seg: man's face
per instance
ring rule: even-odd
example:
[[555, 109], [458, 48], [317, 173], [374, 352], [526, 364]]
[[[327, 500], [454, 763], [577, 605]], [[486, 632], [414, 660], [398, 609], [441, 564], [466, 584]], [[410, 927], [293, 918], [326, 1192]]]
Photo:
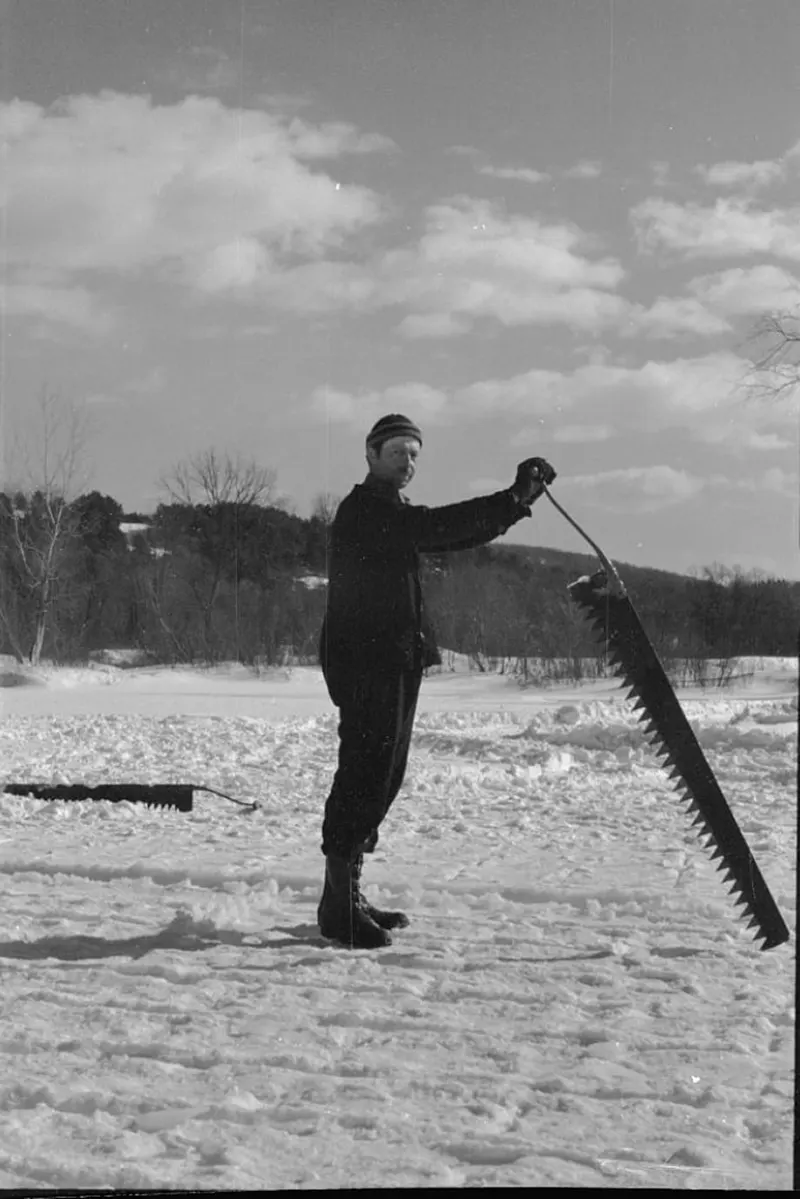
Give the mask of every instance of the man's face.
[[384, 442], [379, 454], [371, 447], [367, 449], [367, 457], [371, 473], [377, 477], [390, 483], [400, 490], [408, 485], [415, 473], [416, 463], [421, 447], [419, 441], [412, 437], [400, 436], [391, 438]]

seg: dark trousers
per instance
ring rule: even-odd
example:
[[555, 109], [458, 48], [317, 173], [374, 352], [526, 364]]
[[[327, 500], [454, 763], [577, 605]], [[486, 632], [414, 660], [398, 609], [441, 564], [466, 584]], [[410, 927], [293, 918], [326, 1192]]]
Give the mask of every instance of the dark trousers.
[[404, 778], [421, 680], [420, 671], [366, 674], [354, 679], [336, 694], [340, 709], [338, 766], [326, 805], [322, 833], [322, 852], [350, 858], [361, 852], [371, 852], [377, 843], [379, 828], [398, 792]]

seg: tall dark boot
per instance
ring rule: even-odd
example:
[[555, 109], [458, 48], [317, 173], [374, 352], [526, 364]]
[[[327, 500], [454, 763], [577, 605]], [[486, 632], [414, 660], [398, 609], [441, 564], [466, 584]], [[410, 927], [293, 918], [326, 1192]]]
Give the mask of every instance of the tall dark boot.
[[323, 936], [341, 943], [351, 948], [377, 948], [391, 945], [391, 939], [387, 932], [376, 923], [361, 906], [358, 886], [354, 879], [354, 863], [345, 858], [329, 854], [326, 858], [325, 884], [317, 913], [318, 925]]
[[371, 920], [381, 928], [387, 930], [398, 928], [406, 928], [409, 924], [409, 918], [403, 911], [382, 910], [369, 903], [362, 894], [360, 888], [360, 882], [364, 855], [360, 853], [354, 861], [352, 869], [353, 881], [352, 885], [357, 895], [360, 908], [368, 915]]

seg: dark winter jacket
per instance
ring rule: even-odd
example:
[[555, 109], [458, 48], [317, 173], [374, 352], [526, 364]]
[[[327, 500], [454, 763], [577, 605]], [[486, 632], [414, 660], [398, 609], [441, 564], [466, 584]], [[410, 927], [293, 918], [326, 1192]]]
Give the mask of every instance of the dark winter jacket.
[[392, 486], [370, 475], [340, 503], [331, 530], [327, 603], [320, 644], [320, 658], [330, 694], [336, 704], [341, 687], [357, 673], [386, 670], [418, 670], [441, 662], [434, 633], [425, 611], [419, 580], [419, 553], [473, 548], [495, 539], [532, 510], [508, 490], [437, 508], [412, 504]]

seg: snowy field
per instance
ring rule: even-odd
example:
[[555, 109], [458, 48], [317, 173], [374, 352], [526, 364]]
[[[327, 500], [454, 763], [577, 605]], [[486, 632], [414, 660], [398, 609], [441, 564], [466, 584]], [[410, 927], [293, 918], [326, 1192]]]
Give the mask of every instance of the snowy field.
[[[349, 952], [321, 940], [314, 920], [323, 870], [318, 831], [336, 756], [336, 714], [313, 667], [255, 677], [246, 671], [97, 668], [32, 672], [0, 691], [0, 782], [201, 782], [262, 805], [254, 812], [198, 792], [192, 814], [110, 803], [44, 803], [0, 793], [2, 1023], [0, 1027], [0, 1188], [269, 1189], [482, 1185], [776, 1190], [791, 1187], [794, 943], [759, 952], [614, 681], [534, 691], [501, 676], [441, 675], [424, 682], [408, 777], [363, 878], [369, 898], [405, 908], [413, 921], [386, 950]], [[684, 707], [794, 935], [797, 675], [795, 660], [770, 659], [731, 691], [680, 692]]]

